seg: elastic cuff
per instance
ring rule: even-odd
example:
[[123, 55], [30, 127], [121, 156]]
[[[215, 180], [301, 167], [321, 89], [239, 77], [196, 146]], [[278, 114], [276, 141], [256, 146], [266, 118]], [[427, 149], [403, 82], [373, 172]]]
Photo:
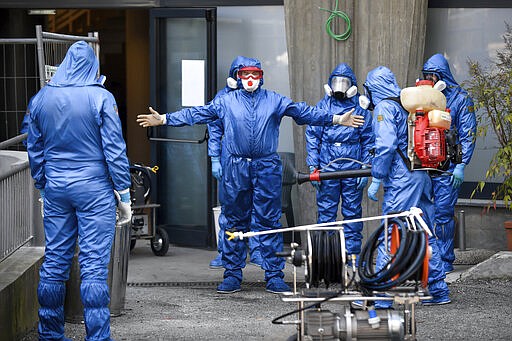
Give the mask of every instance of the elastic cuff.
[[162, 125], [166, 125], [167, 121], [167, 114], [162, 114], [164, 115], [161, 115], [163, 120]]
[[381, 183], [381, 179], [380, 179], [373, 177], [372, 178], [372, 182], [375, 183], [379, 183], [380, 184]]
[[128, 188], [123, 190], [122, 190], [117, 193], [119, 193], [121, 202], [128, 203], [130, 203], [130, 189]]
[[211, 160], [215, 162], [220, 161], [220, 157], [218, 156], [213, 156], [212, 155]]

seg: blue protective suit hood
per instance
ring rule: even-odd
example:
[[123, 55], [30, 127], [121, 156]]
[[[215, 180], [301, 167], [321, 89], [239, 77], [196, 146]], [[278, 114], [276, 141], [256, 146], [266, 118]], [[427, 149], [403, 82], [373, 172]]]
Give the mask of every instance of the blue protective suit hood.
[[333, 77], [339, 76], [340, 77], [347, 77], [351, 79], [352, 85], [357, 87], [357, 83], [356, 78], [353, 71], [349, 65], [345, 63], [340, 63], [335, 67], [330, 76], [328, 81], [328, 85], [332, 88], [331, 80], [332, 82]]
[[244, 61], [248, 59], [247, 58], [242, 56], [237, 56], [232, 62], [229, 71], [229, 77], [230, 77], [236, 80], [237, 78], [237, 73], [240, 66], [241, 65], [243, 65]]
[[383, 66], [379, 66], [368, 73], [366, 80], [364, 84], [367, 89], [371, 92], [371, 98], [374, 105], [376, 105], [384, 99], [391, 97], [399, 97], [401, 89], [398, 85], [394, 73], [388, 68]]
[[449, 63], [443, 55], [439, 54], [435, 54], [426, 61], [423, 68], [422, 72], [433, 72], [437, 73], [440, 77], [440, 79], [444, 81], [448, 86], [454, 86], [458, 85], [453, 76], [450, 70]]
[[[234, 79], [237, 79], [237, 83], [238, 85], [238, 89], [243, 89], [242, 83], [241, 80], [236, 78], [236, 72], [242, 68], [245, 67], [256, 67], [260, 69], [261, 69], [261, 63], [258, 59], [254, 58], [247, 57], [241, 56], [237, 56], [233, 62], [230, 69], [230, 73], [231, 75], [231, 70], [235, 66], [234, 70], [236, 70]], [[258, 89], [256, 91], [260, 89], [264, 83], [264, 78], [263, 76], [260, 80]]]
[[446, 58], [441, 54], [435, 54], [426, 61], [423, 67], [422, 73], [435, 73], [440, 77], [438, 78], [446, 83], [446, 87], [443, 91], [447, 99], [451, 98], [454, 93], [466, 93], [459, 85], [455, 80], [450, 70], [449, 64]]
[[84, 41], [78, 41], [69, 48], [64, 59], [58, 68], [55, 74], [51, 79], [48, 85], [57, 87], [76, 86], [101, 85], [98, 80], [98, 76], [99, 64], [92, 48]]

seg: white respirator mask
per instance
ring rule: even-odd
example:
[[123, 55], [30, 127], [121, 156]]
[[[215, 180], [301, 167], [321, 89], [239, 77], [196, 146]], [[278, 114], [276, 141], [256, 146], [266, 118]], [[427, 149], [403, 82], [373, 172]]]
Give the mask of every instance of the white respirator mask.
[[242, 79], [241, 81], [244, 89], [248, 92], [253, 92], [258, 88], [260, 81], [259, 79]]

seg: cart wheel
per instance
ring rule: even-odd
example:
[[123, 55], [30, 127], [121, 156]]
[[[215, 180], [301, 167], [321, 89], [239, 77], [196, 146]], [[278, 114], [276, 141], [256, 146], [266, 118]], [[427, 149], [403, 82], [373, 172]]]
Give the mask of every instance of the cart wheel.
[[136, 241], [136, 239], [131, 239], [130, 242], [130, 250], [131, 252], [134, 248], [136, 244], [137, 239]]
[[165, 256], [169, 248], [169, 238], [168, 234], [164, 229], [160, 228], [159, 227], [156, 231], [155, 236], [151, 241], [151, 248], [153, 252], [156, 256]]

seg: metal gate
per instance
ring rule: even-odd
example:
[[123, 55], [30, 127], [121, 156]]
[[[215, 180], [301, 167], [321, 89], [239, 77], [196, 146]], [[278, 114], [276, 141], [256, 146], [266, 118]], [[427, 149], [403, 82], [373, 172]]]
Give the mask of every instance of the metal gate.
[[[0, 121], [5, 123], [0, 129], [0, 142], [4, 141], [19, 135], [22, 121], [30, 98], [38, 92], [48, 81], [55, 72], [58, 66], [63, 59], [69, 47], [75, 42], [81, 40], [88, 42], [99, 58], [99, 39], [97, 31], [86, 36], [79, 36], [59, 34], [48, 32], [43, 32], [42, 26], [36, 25], [36, 38], [0, 39]], [[17, 142], [12, 144], [8, 149], [24, 150], [23, 145]]]
[[99, 55], [99, 39], [97, 33], [90, 33], [87, 37], [79, 36], [74, 36], [43, 32], [41, 26], [36, 26], [36, 38], [18, 39], [0, 39], [0, 122], [5, 123], [0, 125], [0, 172], [0, 262], [20, 247], [32, 241], [41, 239], [43, 235], [41, 221], [34, 218], [40, 213], [32, 211], [39, 206], [30, 200], [36, 200], [32, 194], [33, 188], [28, 167], [28, 160], [14, 158], [24, 153], [9, 151], [1, 152], [2, 149], [23, 151], [25, 148], [22, 142], [27, 134], [20, 135], [20, 129], [26, 110], [28, 102], [33, 95], [44, 86], [54, 73], [58, 65], [63, 59], [70, 45], [79, 40], [84, 40], [91, 44], [97, 56]]

